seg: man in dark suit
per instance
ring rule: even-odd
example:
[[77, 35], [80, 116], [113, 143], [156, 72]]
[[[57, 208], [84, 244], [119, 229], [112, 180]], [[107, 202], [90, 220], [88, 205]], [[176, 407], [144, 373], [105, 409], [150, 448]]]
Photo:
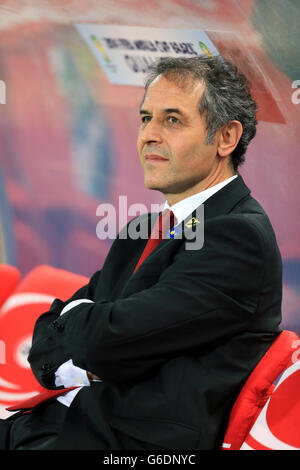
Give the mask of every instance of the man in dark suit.
[[[230, 63], [224, 63], [219, 57], [196, 57], [191, 59], [162, 58], [149, 78], [140, 110], [141, 124], [138, 140], [138, 149], [147, 187], [162, 192], [166, 198], [164, 214], [173, 216], [175, 226], [152, 251], [147, 240], [130, 236], [133, 227], [137, 230], [153, 226], [152, 216], [143, 214], [126, 225], [112, 245], [102, 269], [94, 274], [89, 283], [67, 301], [55, 300], [50, 310], [41, 316], [36, 323], [29, 359], [34, 375], [44, 387], [65, 393], [38, 405], [28, 414], [19, 413], [1, 424], [6, 427], [5, 446], [11, 449], [98, 449], [112, 450], [163, 449], [219, 449], [231, 407], [243, 383], [280, 331], [282, 274], [281, 258], [270, 221], [237, 172], [256, 127], [256, 106], [250, 95], [247, 82]], [[78, 388], [65, 392], [64, 387], [80, 384]]]

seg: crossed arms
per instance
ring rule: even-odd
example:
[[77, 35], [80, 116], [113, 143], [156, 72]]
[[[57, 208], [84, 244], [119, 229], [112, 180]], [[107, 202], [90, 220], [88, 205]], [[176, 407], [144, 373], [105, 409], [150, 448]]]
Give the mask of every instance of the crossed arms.
[[[257, 225], [238, 215], [226, 215], [218, 218], [218, 224], [207, 222], [204, 248], [198, 251], [184, 251], [184, 243], [176, 254], [172, 263], [159, 275], [149, 273], [142, 290], [138, 290], [127, 297], [113, 300], [97, 300], [96, 291], [106, 273], [97, 271], [86, 286], [80, 289], [66, 302], [55, 300], [50, 310], [41, 316], [35, 325], [32, 348], [28, 358], [35, 376], [44, 387], [55, 388], [55, 372], [64, 363], [71, 359], [76, 366], [86, 371], [90, 371], [104, 381], [116, 383], [139, 380], [148, 373], [174, 357], [194, 353], [199, 354], [216, 344], [255, 327], [260, 295], [263, 290], [266, 279], [265, 267], [269, 266], [272, 253], [268, 241]], [[72, 301], [86, 298], [92, 302], [79, 303], [60, 315], [64, 308]]]

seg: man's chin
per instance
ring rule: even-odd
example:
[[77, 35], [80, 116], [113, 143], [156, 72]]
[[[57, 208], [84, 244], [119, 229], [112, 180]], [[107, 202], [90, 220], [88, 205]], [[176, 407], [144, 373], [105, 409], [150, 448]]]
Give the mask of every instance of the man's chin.
[[153, 183], [147, 183], [146, 181], [145, 185], [147, 189], [152, 190], [160, 191], [160, 192], [164, 193], [166, 189], [163, 184]]

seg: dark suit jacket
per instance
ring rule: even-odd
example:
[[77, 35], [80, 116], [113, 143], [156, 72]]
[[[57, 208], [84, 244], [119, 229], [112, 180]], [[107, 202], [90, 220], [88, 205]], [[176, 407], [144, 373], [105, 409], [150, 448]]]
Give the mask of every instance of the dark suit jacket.
[[[282, 264], [273, 229], [266, 214], [239, 176], [205, 202], [204, 246], [199, 250], [185, 250], [185, 238], [164, 240], [132, 276], [133, 271], [146, 243], [143, 239], [115, 239], [102, 269], [93, 275], [88, 285], [79, 290], [68, 302], [80, 298], [90, 298], [96, 304], [81, 304], [58, 317], [66, 302], [55, 300], [50, 310], [39, 318], [36, 324], [29, 358], [34, 374], [41, 384], [54, 389], [54, 371], [65, 361], [72, 358], [75, 365], [99, 375], [104, 381], [82, 389], [77, 395], [68, 411], [57, 449], [104, 449], [108, 450], [165, 449], [215, 449], [220, 445], [232, 405], [244, 381], [280, 331], [282, 283]], [[148, 221], [148, 215], [139, 217], [141, 223]]]

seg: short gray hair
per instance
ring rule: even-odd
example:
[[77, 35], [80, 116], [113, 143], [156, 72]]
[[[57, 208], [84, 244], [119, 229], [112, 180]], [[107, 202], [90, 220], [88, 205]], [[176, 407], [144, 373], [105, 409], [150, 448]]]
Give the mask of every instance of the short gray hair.
[[246, 150], [250, 141], [255, 136], [257, 122], [256, 118], [257, 106], [250, 93], [250, 84], [244, 75], [240, 73], [235, 65], [231, 62], [225, 60], [220, 56], [211, 56], [209, 57], [204, 55], [189, 58], [183, 57], [165, 57], [160, 59], [151, 65], [149, 73], [146, 78], [145, 85], [145, 93], [155, 78], [161, 75], [179, 84], [183, 84], [186, 79], [192, 78], [203, 82], [205, 86], [204, 92], [199, 103], [199, 112], [206, 117], [207, 134], [206, 143], [209, 144], [213, 143], [216, 132], [218, 129], [234, 120], [240, 121], [243, 127], [243, 132], [238, 144], [231, 156], [233, 166], [235, 171], [244, 161]]

